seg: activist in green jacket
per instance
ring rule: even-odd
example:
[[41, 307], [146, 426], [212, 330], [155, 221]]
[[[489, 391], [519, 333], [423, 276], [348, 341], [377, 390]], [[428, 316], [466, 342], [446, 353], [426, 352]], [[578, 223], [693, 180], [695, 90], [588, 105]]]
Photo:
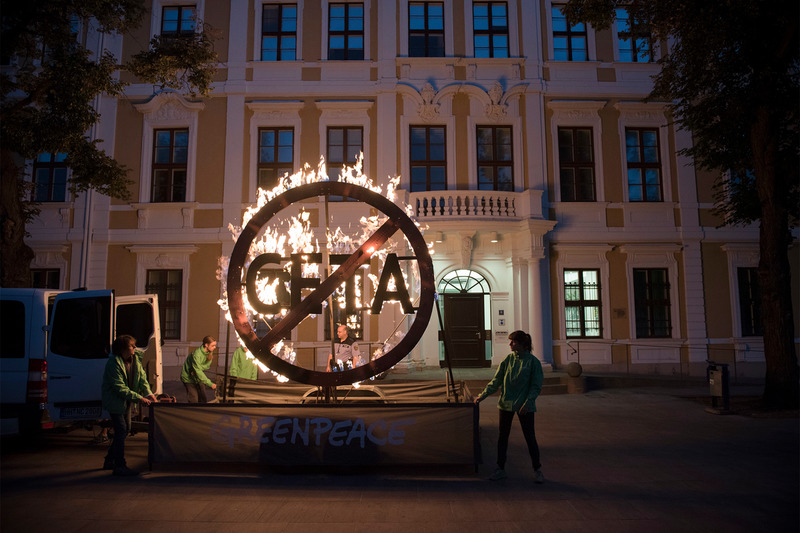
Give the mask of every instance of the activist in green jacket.
[[106, 364], [102, 384], [102, 407], [111, 414], [125, 414], [126, 409], [130, 402], [139, 402], [142, 398], [153, 394], [148, 384], [144, 370], [138, 357], [132, 357], [130, 363], [130, 374], [127, 370], [123, 355], [112, 354]]
[[188, 356], [182, 368], [181, 375], [181, 380], [187, 392], [187, 401], [191, 403], [206, 403], [206, 399], [204, 385], [216, 390], [216, 385], [205, 375], [205, 371], [210, 368], [214, 351], [217, 343], [215, 339], [210, 336], [206, 336], [203, 340], [203, 344]]
[[248, 359], [246, 348], [239, 346], [234, 352], [230, 366], [229, 375], [233, 377], [253, 380], [257, 380], [258, 369], [252, 357]]
[[124, 456], [124, 442], [131, 429], [130, 413], [133, 402], [146, 406], [157, 400], [151, 391], [139, 358], [135, 356], [136, 340], [130, 335], [121, 335], [112, 342], [112, 353], [106, 364], [101, 387], [103, 408], [110, 414], [113, 430], [113, 440], [105, 458], [103, 468], [113, 470], [113, 475], [128, 476], [139, 474], [128, 467]]
[[248, 353], [246, 349], [240, 346], [234, 352], [229, 371], [229, 379], [228, 383], [227, 396], [231, 398], [235, 397], [238, 378], [253, 380], [257, 380], [258, 369], [254, 363], [252, 356], [248, 359]]
[[543, 371], [540, 361], [532, 353], [532, 343], [530, 335], [522, 331], [514, 331], [509, 336], [511, 352], [500, 365], [494, 377], [474, 401], [476, 405], [503, 386], [498, 402], [499, 415], [499, 433], [497, 449], [497, 468], [489, 479], [498, 480], [506, 477], [505, 468], [510, 431], [515, 412], [519, 419], [528, 448], [534, 470], [534, 481], [541, 484], [544, 480], [541, 468], [539, 449], [535, 434], [535, 425], [536, 399], [542, 391]]

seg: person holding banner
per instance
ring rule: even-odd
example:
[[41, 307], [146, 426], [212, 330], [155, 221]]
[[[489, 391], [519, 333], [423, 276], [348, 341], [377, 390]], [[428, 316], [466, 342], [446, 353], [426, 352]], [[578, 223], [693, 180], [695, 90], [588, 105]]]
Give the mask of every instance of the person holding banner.
[[112, 342], [112, 353], [105, 366], [102, 382], [102, 406], [110, 415], [113, 428], [113, 439], [104, 461], [103, 469], [112, 471], [115, 476], [130, 476], [139, 474], [127, 466], [124, 454], [124, 442], [131, 428], [130, 415], [133, 402], [145, 406], [157, 400], [149, 388], [146, 375], [138, 358], [134, 356], [136, 345], [136, 339], [129, 335], [121, 335]]
[[532, 353], [532, 343], [530, 335], [522, 331], [514, 331], [509, 336], [511, 352], [501, 363], [494, 377], [475, 400], [476, 405], [503, 386], [498, 402], [499, 414], [499, 434], [497, 448], [497, 468], [489, 480], [499, 480], [506, 477], [505, 467], [509, 437], [514, 414], [517, 414], [528, 448], [534, 470], [534, 483], [544, 483], [544, 478], [541, 468], [539, 449], [536, 439], [534, 422], [536, 409], [535, 401], [542, 389], [543, 379], [543, 371], [540, 361]]
[[182, 369], [180, 378], [187, 392], [187, 401], [190, 403], [207, 403], [204, 387], [206, 385], [216, 390], [216, 385], [203, 373], [210, 368], [213, 357], [213, 353], [217, 344], [216, 340], [210, 336], [206, 336], [203, 340], [203, 344], [187, 357]]
[[232, 399], [235, 395], [235, 388], [239, 378], [250, 380], [257, 380], [258, 369], [255, 363], [252, 355], [248, 357], [249, 353], [245, 347], [239, 346], [234, 352], [230, 366], [229, 373], [229, 377], [228, 396]]
[[358, 345], [352, 336], [349, 327], [344, 324], [340, 324], [337, 328], [337, 335], [339, 342], [334, 345], [334, 354], [329, 354], [326, 372], [348, 370], [360, 365], [360, 353]]

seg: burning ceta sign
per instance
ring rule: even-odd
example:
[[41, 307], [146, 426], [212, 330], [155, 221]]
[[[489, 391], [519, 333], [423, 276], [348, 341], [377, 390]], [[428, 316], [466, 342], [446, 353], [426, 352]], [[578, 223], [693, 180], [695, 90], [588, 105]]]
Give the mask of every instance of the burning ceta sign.
[[[362, 381], [389, 369], [409, 353], [418, 342], [427, 326], [432, 312], [435, 293], [432, 261], [425, 242], [417, 227], [401, 208], [380, 194], [350, 183], [333, 181], [314, 183], [295, 187], [272, 199], [254, 215], [239, 235], [230, 258], [227, 282], [228, 302], [233, 325], [248, 349], [264, 364], [272, 370], [294, 381], [319, 386], [334, 386]], [[360, 267], [369, 261], [373, 253], [384, 245], [398, 230], [402, 231], [412, 247], [418, 264], [420, 279], [420, 298], [414, 321], [405, 336], [388, 352], [381, 357], [362, 366], [342, 372], [319, 372], [296, 366], [272, 354], [272, 347], [311, 313], [343, 283], [355, 274]], [[319, 283], [309, 295], [295, 303], [281, 321], [262, 337], [258, 337], [250, 324], [244, 307], [242, 286], [249, 291], [257, 276], [249, 272], [243, 284], [243, 271], [250, 247], [259, 232], [279, 212], [293, 203], [309, 198], [326, 195], [342, 196], [365, 202], [389, 217], [378, 229], [330, 275]], [[251, 270], [265, 264], [265, 260], [256, 258], [251, 265]]]

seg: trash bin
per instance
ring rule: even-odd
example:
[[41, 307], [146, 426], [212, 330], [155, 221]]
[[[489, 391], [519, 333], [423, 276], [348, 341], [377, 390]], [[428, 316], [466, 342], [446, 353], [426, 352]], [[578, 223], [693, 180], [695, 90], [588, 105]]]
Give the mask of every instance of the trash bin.
[[709, 384], [712, 406], [717, 412], [722, 411], [728, 411], [730, 407], [729, 378], [728, 364], [722, 364], [711, 361], [707, 361], [708, 365], [707, 370], [707, 380]]

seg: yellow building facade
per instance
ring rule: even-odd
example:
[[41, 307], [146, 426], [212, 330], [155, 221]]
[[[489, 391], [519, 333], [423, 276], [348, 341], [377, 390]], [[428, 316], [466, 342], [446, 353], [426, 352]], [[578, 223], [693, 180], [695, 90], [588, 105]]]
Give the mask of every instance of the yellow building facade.
[[[152, 0], [148, 17], [137, 33], [104, 40], [89, 34], [87, 42], [127, 58], [157, 34], [195, 32], [199, 22], [214, 26], [220, 63], [210, 98], [194, 99], [133, 80], [122, 98], [102, 98], [97, 107], [103, 118], [94, 134], [117, 160], [130, 169], [132, 201], [126, 202], [91, 193], [63, 202], [44, 202], [41, 216], [30, 226], [35, 272], [64, 288], [114, 288], [119, 295], [156, 291], [160, 297], [165, 377], [175, 378], [185, 357], [209, 334], [220, 340], [220, 358], [237, 344], [217, 303], [224, 293], [216, 271], [235, 245], [227, 226], [241, 224], [244, 210], [256, 202], [258, 186], [273, 186], [278, 176], [326, 161], [329, 176], [363, 152], [363, 172], [385, 187], [391, 177], [399, 176], [399, 203], [409, 206], [432, 248], [436, 287], [455, 366], [486, 367], [499, 363], [508, 351], [507, 334], [519, 328], [532, 333], [535, 355], [556, 369], [576, 360], [591, 371], [704, 376], [708, 359], [733, 365], [736, 376], [763, 376], [763, 351], [753, 273], [758, 261], [758, 227], [720, 228], [712, 213], [714, 176], [699, 171], [679, 151], [691, 145], [691, 133], [675, 128], [665, 102], [644, 102], [666, 45], [631, 43], [619, 36], [621, 22], [604, 31], [564, 23], [559, 4], [541, 0], [415, 2], [406, 0], [331, 1], [212, 0]], [[352, 320], [370, 354], [386, 345], [414, 319], [392, 303], [377, 316], [361, 310]], [[320, 370], [330, 343], [323, 316], [306, 319], [291, 335], [300, 366]], [[436, 315], [420, 341], [399, 366], [408, 370], [442, 365], [445, 350]], [[355, 226], [368, 209], [358, 203], [328, 201], [329, 223]], [[305, 200], [315, 234], [323, 241], [325, 201]], [[792, 269], [800, 269], [794, 244]]]

